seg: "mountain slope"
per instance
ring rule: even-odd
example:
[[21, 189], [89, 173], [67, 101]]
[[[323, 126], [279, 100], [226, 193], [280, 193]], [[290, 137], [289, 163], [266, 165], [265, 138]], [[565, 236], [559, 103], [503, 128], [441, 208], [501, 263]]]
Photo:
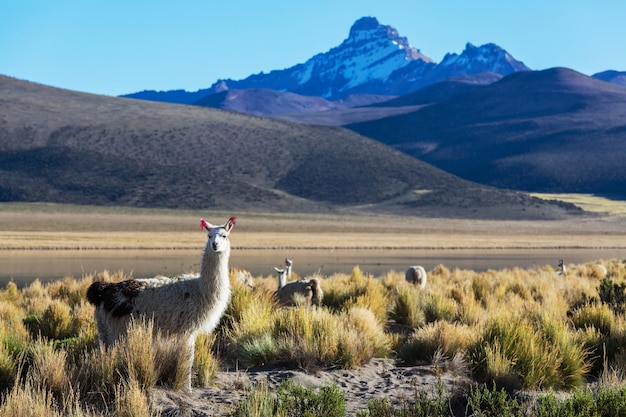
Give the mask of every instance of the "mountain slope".
[[450, 77], [469, 75], [491, 72], [504, 76], [513, 72], [530, 70], [523, 63], [514, 59], [507, 51], [492, 43], [478, 47], [468, 43], [461, 54], [447, 54], [439, 65], [415, 48], [391, 26], [380, 24], [375, 17], [364, 17], [357, 20], [350, 29], [348, 38], [339, 45], [326, 52], [315, 55], [305, 62], [285, 69], [252, 75], [242, 80], [218, 80], [209, 88], [190, 93], [188, 98], [178, 90], [170, 92], [145, 91], [126, 95], [124, 97], [189, 104], [201, 100], [199, 96], [219, 93], [227, 89], [269, 89], [309, 96], [317, 96], [334, 101], [352, 94], [402, 95]]
[[626, 198], [626, 171], [622, 168], [626, 157], [626, 88], [594, 79], [564, 68], [556, 68], [544, 71], [515, 73], [495, 83], [420, 109], [413, 113], [347, 126], [355, 131], [381, 141], [418, 158], [467, 179], [499, 187], [532, 191], [597, 193]]
[[200, 100], [193, 103], [195, 105], [216, 108], [254, 115], [288, 114], [295, 113], [305, 113], [321, 111], [337, 108], [339, 106], [331, 102], [320, 97], [309, 97], [287, 92], [285, 93], [267, 89], [258, 89], [236, 90], [231, 89], [218, 93], [207, 96]]
[[363, 211], [415, 215], [441, 215], [461, 217], [532, 218], [555, 218], [571, 212], [571, 208], [537, 200], [523, 194], [499, 191], [462, 180], [375, 141], [355, 134], [347, 129], [305, 126], [194, 106], [184, 106], [90, 95], [48, 87], [0, 76], [0, 201], [38, 201], [248, 211], [294, 212]]
[[214, 108], [261, 116], [269, 116], [313, 113], [337, 109], [342, 109], [382, 102], [393, 98], [393, 96], [363, 95], [351, 95], [342, 100], [334, 101], [329, 101], [320, 97], [302, 95], [286, 92], [279, 92], [275, 90], [254, 88], [243, 90], [236, 90], [232, 89], [209, 95], [193, 103], [195, 105]]

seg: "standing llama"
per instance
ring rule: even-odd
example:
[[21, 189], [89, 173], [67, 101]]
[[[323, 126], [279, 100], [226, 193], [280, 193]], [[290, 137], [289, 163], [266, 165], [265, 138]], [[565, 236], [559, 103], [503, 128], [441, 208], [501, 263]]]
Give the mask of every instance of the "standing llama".
[[558, 274], [556, 275], [567, 275], [567, 272], [566, 267], [563, 260], [561, 260], [563, 259], [559, 260], [556, 273]]
[[411, 283], [420, 285], [422, 289], [426, 287], [427, 281], [427, 274], [424, 268], [419, 265], [414, 266], [410, 266], [407, 270], [405, 276], [406, 281]]
[[116, 283], [98, 281], [93, 283], [87, 291], [87, 300], [95, 306], [95, 319], [101, 343], [108, 347], [112, 345], [124, 335], [131, 320], [141, 319], [153, 321], [155, 330], [167, 337], [179, 338], [187, 352], [188, 379], [186, 383], [186, 389], [191, 390], [191, 369], [193, 364], [195, 341], [199, 332], [210, 333], [216, 327], [227, 307], [231, 295], [229, 273], [230, 242], [229, 236], [235, 223], [235, 217], [231, 217], [224, 225], [214, 226], [201, 218], [201, 228], [208, 231], [208, 239], [202, 259], [200, 276], [196, 278], [178, 279], [171, 279], [163, 277], [148, 279], [132, 279]]
[[317, 278], [305, 279], [291, 282], [287, 282], [287, 269], [274, 267], [278, 274], [278, 288], [276, 295], [279, 305], [284, 306], [309, 305], [314, 304], [319, 306], [322, 304], [323, 296], [320, 280]]

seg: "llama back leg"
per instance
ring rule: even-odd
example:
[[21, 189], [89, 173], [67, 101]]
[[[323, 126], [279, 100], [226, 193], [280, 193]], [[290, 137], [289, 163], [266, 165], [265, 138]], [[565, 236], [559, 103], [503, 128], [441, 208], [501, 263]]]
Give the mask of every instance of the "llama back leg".
[[98, 333], [99, 345], [100, 349], [109, 347], [115, 342], [112, 339], [112, 330], [109, 325], [106, 313], [101, 308], [96, 308], [94, 315], [95, 320]]

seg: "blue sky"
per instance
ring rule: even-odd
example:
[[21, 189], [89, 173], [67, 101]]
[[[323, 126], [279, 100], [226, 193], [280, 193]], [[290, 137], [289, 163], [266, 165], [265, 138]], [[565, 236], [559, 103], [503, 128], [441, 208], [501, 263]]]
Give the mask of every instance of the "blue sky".
[[149, 89], [160, 90], [183, 89], [190, 91], [206, 88], [220, 78], [240, 79], [252, 74], [290, 67], [340, 44], [347, 37], [351, 25], [362, 16], [374, 16], [383, 24], [394, 26], [413, 45], [438, 63], [447, 52], [460, 53], [468, 42], [478, 45], [490, 42], [496, 43], [532, 69], [543, 69], [558, 66], [568, 67], [588, 75], [608, 69], [626, 71], [626, 24], [626, 2], [619, 0], [604, 1], [560, 0], [493, 1], [441, 0], [321, 0], [306, 2], [290, 0], [267, 1], [127, 0], [1, 0], [0, 5], [0, 74], [62, 88], [98, 94], [117, 95]]

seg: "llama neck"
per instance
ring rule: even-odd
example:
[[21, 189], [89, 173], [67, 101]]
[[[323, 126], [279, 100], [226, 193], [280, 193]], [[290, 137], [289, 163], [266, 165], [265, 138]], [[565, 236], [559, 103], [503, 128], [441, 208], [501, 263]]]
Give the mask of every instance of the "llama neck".
[[286, 272], [284, 272], [278, 274], [278, 289], [281, 289], [286, 283]]
[[202, 289], [207, 297], [212, 297], [218, 300], [228, 296], [230, 290], [229, 271], [229, 263], [230, 247], [221, 252], [214, 252], [207, 244], [203, 256], [200, 275]]

